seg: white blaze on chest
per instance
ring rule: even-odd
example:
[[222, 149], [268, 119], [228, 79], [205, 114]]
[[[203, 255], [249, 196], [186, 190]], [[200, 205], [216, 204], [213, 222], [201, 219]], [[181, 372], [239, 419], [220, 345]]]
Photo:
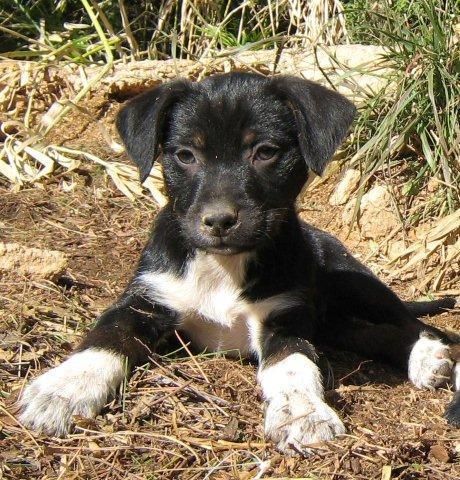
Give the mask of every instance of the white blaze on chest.
[[259, 353], [258, 337], [260, 323], [274, 310], [283, 310], [299, 303], [299, 299], [289, 295], [278, 295], [260, 301], [250, 302], [242, 298], [242, 287], [244, 282], [249, 254], [241, 254], [228, 256], [199, 253], [188, 264], [183, 276], [162, 272], [145, 273], [138, 278], [139, 285], [146, 290], [146, 295], [152, 300], [176, 311], [181, 315], [182, 323], [180, 329], [187, 333], [196, 346], [216, 351], [229, 350], [239, 350], [243, 355], [252, 352]]

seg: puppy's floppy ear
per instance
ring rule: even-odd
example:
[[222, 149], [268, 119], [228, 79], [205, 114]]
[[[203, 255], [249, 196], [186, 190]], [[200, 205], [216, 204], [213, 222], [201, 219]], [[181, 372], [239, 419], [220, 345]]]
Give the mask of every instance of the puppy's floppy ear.
[[116, 126], [129, 155], [139, 168], [141, 182], [145, 181], [149, 175], [154, 162], [159, 154], [159, 148], [162, 142], [165, 121], [167, 117], [168, 109], [190, 89], [190, 82], [183, 80], [179, 80], [156, 87], [137, 96], [126, 104], [119, 113], [116, 122]]
[[345, 137], [356, 113], [354, 105], [343, 96], [314, 82], [290, 76], [279, 76], [272, 79], [272, 87], [280, 98], [288, 103], [294, 114], [297, 123], [299, 143], [302, 154], [309, 167], [317, 174], [322, 174], [328, 162]]

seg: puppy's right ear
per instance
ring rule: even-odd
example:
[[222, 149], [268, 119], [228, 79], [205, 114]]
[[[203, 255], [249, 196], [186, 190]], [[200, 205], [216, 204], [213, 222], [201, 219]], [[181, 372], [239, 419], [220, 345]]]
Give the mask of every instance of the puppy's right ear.
[[311, 81], [291, 76], [276, 76], [271, 81], [271, 85], [275, 90], [277, 96], [286, 102], [293, 112], [297, 126], [299, 146], [306, 163], [316, 174], [321, 175], [327, 164], [331, 159], [336, 149], [344, 139], [356, 113], [356, 107], [342, 95]]
[[158, 156], [163, 137], [165, 122], [168, 111], [172, 106], [176, 102], [190, 90], [191, 83], [185, 80], [179, 80], [156, 87], [137, 96], [126, 104], [119, 113], [116, 122], [117, 129], [129, 155], [136, 164], [139, 170], [141, 183], [145, 181], [149, 175], [154, 162]]

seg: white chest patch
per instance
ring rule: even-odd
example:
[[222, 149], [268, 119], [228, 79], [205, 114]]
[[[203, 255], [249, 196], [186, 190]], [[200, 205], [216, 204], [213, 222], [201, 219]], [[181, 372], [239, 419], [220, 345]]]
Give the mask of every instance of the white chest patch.
[[142, 274], [137, 280], [139, 287], [143, 289], [146, 296], [152, 300], [176, 311], [181, 315], [181, 329], [189, 336], [196, 346], [214, 351], [240, 351], [244, 356], [250, 352], [259, 353], [258, 334], [261, 322], [272, 312], [286, 309], [299, 304], [299, 298], [293, 295], [284, 294], [271, 297], [260, 301], [250, 302], [242, 298], [243, 288], [249, 254], [241, 254], [229, 256], [206, 254], [198, 251], [196, 255], [189, 263], [186, 270], [182, 276], [164, 272], [150, 272]]

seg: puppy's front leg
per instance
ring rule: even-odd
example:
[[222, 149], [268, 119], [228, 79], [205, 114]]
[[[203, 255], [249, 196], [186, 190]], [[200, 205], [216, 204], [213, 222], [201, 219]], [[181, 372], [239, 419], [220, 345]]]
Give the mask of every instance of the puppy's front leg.
[[116, 304], [103, 313], [94, 329], [87, 334], [79, 348], [66, 361], [37, 378], [26, 388], [20, 400], [22, 411], [20, 419], [23, 424], [31, 428], [48, 434], [61, 436], [67, 434], [72, 423], [72, 416], [95, 417], [114, 394], [125, 377], [127, 369], [145, 362], [159, 340], [175, 327], [175, 314], [159, 306], [154, 307], [139, 294], [127, 292]]
[[[345, 433], [345, 427], [335, 412], [325, 403], [321, 372], [317, 365], [317, 355], [314, 348], [309, 341], [297, 336], [291, 336], [266, 326], [262, 332], [261, 345], [261, 360], [258, 375], [258, 379], [262, 389], [264, 398], [267, 402], [265, 416], [265, 434], [277, 443], [278, 449], [287, 453], [298, 452], [309, 453], [308, 445], [333, 439], [337, 435]], [[305, 322], [305, 318], [298, 320]]]

